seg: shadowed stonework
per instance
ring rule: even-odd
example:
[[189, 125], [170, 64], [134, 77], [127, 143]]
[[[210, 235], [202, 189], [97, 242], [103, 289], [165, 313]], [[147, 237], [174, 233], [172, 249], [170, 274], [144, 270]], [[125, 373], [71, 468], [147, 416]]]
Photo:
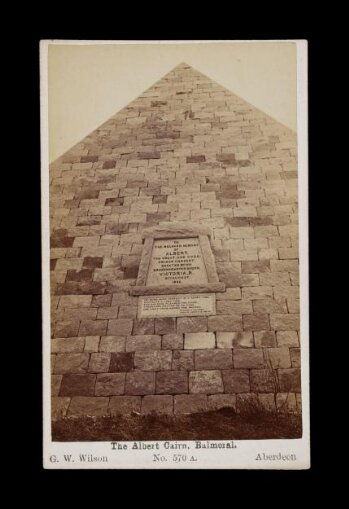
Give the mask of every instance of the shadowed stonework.
[[[300, 378], [297, 175], [296, 134], [189, 66], [181, 64], [50, 166], [51, 266], [52, 398], [53, 420], [63, 416], [99, 416], [150, 412], [184, 414], [230, 407], [238, 412], [249, 406], [257, 405], [269, 411], [301, 413]], [[131, 291], [136, 285], [147, 229], [185, 222], [210, 229], [209, 241], [218, 280], [225, 291], [215, 290], [215, 315], [138, 318], [139, 296]]]

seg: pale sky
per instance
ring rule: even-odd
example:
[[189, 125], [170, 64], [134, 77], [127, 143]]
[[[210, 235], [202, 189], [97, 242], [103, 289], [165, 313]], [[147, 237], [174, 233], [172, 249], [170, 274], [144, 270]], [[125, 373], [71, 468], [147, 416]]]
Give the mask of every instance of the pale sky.
[[49, 157], [51, 162], [61, 155], [138, 96], [178, 64], [185, 62], [293, 130], [297, 129], [297, 111], [296, 42], [211, 43], [159, 44], [153, 43], [139, 44], [96, 44], [90, 41], [88, 45], [68, 43], [50, 43], [48, 49], [48, 99], [49, 121]]

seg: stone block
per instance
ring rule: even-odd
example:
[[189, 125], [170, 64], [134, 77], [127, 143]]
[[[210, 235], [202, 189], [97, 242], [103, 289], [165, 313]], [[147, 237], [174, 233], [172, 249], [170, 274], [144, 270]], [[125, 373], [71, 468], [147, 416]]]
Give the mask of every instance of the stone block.
[[237, 413], [244, 414], [249, 414], [254, 412], [255, 411], [260, 409], [260, 405], [259, 400], [257, 394], [251, 393], [247, 393], [245, 394], [238, 394], [236, 399]]
[[209, 395], [208, 398], [208, 404], [209, 410], [213, 410], [213, 411], [222, 409], [223, 408], [230, 408], [234, 410], [235, 412], [236, 408], [236, 395], [234, 394], [215, 394], [213, 395]]
[[203, 332], [207, 331], [207, 317], [179, 317], [177, 320], [177, 333], [188, 333]]
[[95, 387], [96, 375], [92, 374], [64, 374], [62, 380], [60, 390], [60, 396], [93, 396]]
[[183, 334], [167, 334], [163, 336], [162, 341], [162, 349], [165, 350], [169, 349], [170, 350], [176, 350], [183, 349], [184, 340], [183, 339]]
[[73, 308], [90, 307], [92, 298], [92, 295], [61, 295], [59, 299], [59, 303], [58, 307], [61, 308]]
[[161, 336], [157, 335], [137, 335], [133, 336], [127, 337], [126, 344], [126, 351], [150, 350], [161, 350]]
[[[244, 247], [247, 249], [263, 249], [268, 248], [268, 239], [264, 238], [259, 238], [255, 239], [244, 239]], [[247, 263], [252, 263], [251, 267], [255, 267], [254, 266], [253, 264], [257, 264], [254, 269], [254, 271], [258, 269], [258, 267], [262, 269], [264, 265], [259, 265], [260, 262], [244, 262]], [[267, 262], [264, 259], [262, 263]], [[248, 266], [249, 265], [246, 265], [246, 271]], [[265, 270], [260, 270], [261, 273]]]
[[256, 348], [271, 347], [275, 347], [276, 345], [276, 341], [275, 332], [273, 331], [257, 331], [255, 332], [254, 333], [254, 338], [255, 346]]
[[291, 367], [291, 363], [290, 352], [288, 347], [280, 347], [276, 348], [269, 348], [267, 351], [268, 358], [271, 365], [273, 369], [282, 368], [289, 368]]
[[221, 314], [226, 315], [231, 314], [235, 315], [253, 313], [252, 302], [248, 300], [242, 300], [238, 301], [230, 300], [222, 300], [217, 302], [217, 314]]
[[154, 319], [140, 319], [138, 320], [134, 320], [133, 329], [132, 333], [134, 334], [132, 335], [153, 335], [154, 333]]
[[109, 404], [109, 412], [111, 416], [120, 415], [131, 415], [132, 413], [136, 413], [140, 414], [141, 410], [141, 396], [111, 396]]
[[250, 376], [251, 392], [276, 393], [278, 386], [277, 374], [275, 371], [268, 369], [251, 369]]
[[[267, 260], [268, 261], [274, 259], [278, 259], [278, 253], [277, 249], [269, 248], [267, 249], [260, 249], [258, 253], [259, 260], [263, 261]], [[275, 217], [274, 220], [275, 222]]]
[[251, 314], [243, 315], [243, 324], [244, 330], [249, 330], [253, 331], [260, 330], [268, 330], [270, 329], [269, 320], [269, 314], [255, 313]]
[[203, 370], [199, 371], [191, 371], [189, 374], [189, 393], [213, 394], [220, 393], [224, 392], [224, 390], [221, 372], [217, 370]]
[[125, 373], [105, 373], [103, 374], [98, 374], [97, 377], [95, 389], [95, 396], [106, 396], [119, 395], [124, 394], [125, 390]]
[[265, 299], [274, 297], [273, 296], [273, 290], [271, 286], [256, 286], [252, 287], [243, 287], [242, 290], [242, 298], [248, 300]]
[[285, 285], [281, 286], [277, 286], [273, 288], [274, 296], [274, 298], [279, 299], [284, 298], [288, 299], [299, 298], [299, 289], [298, 285], [291, 286]]
[[267, 314], [274, 313], [286, 313], [288, 312], [286, 303], [286, 299], [259, 299], [253, 301], [253, 309], [255, 313], [269, 313]]
[[62, 338], [75, 337], [79, 335], [78, 333], [79, 329], [79, 320], [72, 320], [68, 321], [61, 321], [55, 324], [54, 337], [58, 338]]
[[69, 408], [67, 416], [70, 417], [76, 417], [89, 416], [96, 417], [103, 416], [107, 415], [108, 411], [108, 407], [109, 397], [91, 397], [77, 396], [72, 398]]
[[106, 319], [104, 320], [114, 319], [118, 317], [119, 308], [117, 306], [113, 307], [108, 306], [110, 307], [99, 307], [98, 310], [97, 316], [98, 320], [99, 320]]
[[156, 394], [177, 394], [184, 393], [188, 392], [188, 376], [187, 372], [183, 371], [165, 371], [161, 372], [158, 372], [156, 376]]
[[218, 315], [216, 316], [212, 316], [208, 317], [208, 330], [211, 331], [223, 332], [228, 331], [226, 332], [233, 331], [238, 331], [242, 330], [242, 319], [241, 315]]
[[301, 393], [296, 393], [297, 412], [300, 414], [302, 413], [302, 408]]
[[207, 396], [202, 394], [183, 394], [174, 396], [174, 413], [178, 415], [204, 412], [209, 410], [208, 401]]
[[301, 377], [299, 368], [290, 368], [288, 369], [279, 369], [278, 372], [280, 392], [301, 392]]
[[270, 225], [266, 225], [268, 226], [255, 226], [254, 228], [255, 238], [261, 238], [259, 237], [265, 238], [274, 237], [279, 235], [278, 229], [276, 226]]
[[249, 371], [246, 369], [231, 369], [222, 371], [223, 380], [224, 386], [224, 393], [238, 393], [249, 392], [250, 388]]
[[136, 371], [134, 372], [130, 372], [126, 374], [126, 380], [125, 393], [128, 395], [140, 395], [155, 394], [155, 372], [141, 372]]
[[[161, 155], [160, 152], [139, 152], [138, 155], [138, 159], [160, 159]], [[137, 117], [139, 118], [129, 119], [128, 118], [128, 122], [130, 122], [134, 123], [138, 124], [144, 122], [145, 120], [145, 118]], [[137, 120], [137, 122], [134, 121]]]
[[133, 320], [131, 319], [113, 319], [108, 321], [108, 326], [107, 335], [117, 335], [115, 336], [130, 335], [132, 332], [133, 324]]
[[255, 238], [254, 237], [254, 229], [251, 227], [230, 227], [229, 230], [230, 234], [230, 238], [235, 239]]
[[51, 396], [58, 396], [62, 379], [62, 375], [51, 375]]
[[300, 349], [298, 348], [291, 348], [290, 351], [291, 363], [292, 367], [297, 368], [301, 367], [300, 366]]
[[276, 396], [276, 403], [277, 411], [281, 413], [289, 414], [293, 414], [298, 412], [297, 406], [296, 395], [293, 393], [290, 392], [286, 393], [278, 393]]
[[215, 335], [211, 332], [200, 332], [198, 333], [188, 333], [184, 335], [184, 349], [207, 349], [215, 347]]
[[293, 314], [294, 313], [300, 313], [300, 299], [293, 298], [289, 298], [288, 300], [287, 298], [287, 305], [289, 313]]
[[90, 357], [90, 359], [88, 371], [92, 373], [104, 373], [109, 371], [109, 369], [111, 354], [109, 353], [92, 353]]
[[291, 246], [291, 241], [289, 236], [279, 236], [281, 237], [277, 237], [269, 238], [268, 240], [270, 248], [282, 248], [286, 247], [287, 248]]
[[56, 360], [56, 356], [58, 355], [55, 354], [51, 354], [50, 357], [50, 370], [51, 374], [54, 373], [55, 364]]
[[248, 249], [243, 249], [241, 250], [232, 250], [230, 255], [232, 261], [251, 261], [258, 260], [258, 255], [257, 250], [253, 249], [247, 250]]
[[159, 334], [162, 335], [167, 334], [176, 333], [176, 318], [168, 317], [164, 318], [156, 318], [155, 321], [155, 334]]
[[194, 369], [194, 351], [189, 351], [177, 350], [172, 353], [172, 370], [180, 370], [189, 371]]
[[87, 371], [89, 360], [89, 353], [72, 353], [68, 354], [57, 354], [54, 369], [54, 374], [77, 373], [84, 373]]
[[196, 163], [205, 162], [206, 159], [204, 155], [194, 155], [196, 156], [192, 156], [186, 157], [186, 162], [189, 163]]
[[144, 397], [142, 400], [141, 413], [146, 415], [149, 414], [164, 414], [169, 415], [173, 413], [173, 396], [167, 395], [149, 395]]
[[276, 286], [289, 285], [290, 283], [290, 277], [288, 273], [278, 272], [274, 272], [270, 273], [260, 274], [260, 284], [266, 286]]
[[70, 402], [71, 397], [52, 397], [51, 400], [51, 419], [53, 422], [57, 421], [66, 416], [67, 412]]
[[81, 321], [90, 320], [95, 321], [97, 316], [97, 311], [99, 311], [95, 308], [79, 308], [77, 309], [69, 308], [64, 310], [63, 320], [77, 320]]
[[298, 272], [299, 268], [298, 260], [271, 260], [271, 271], [274, 272]]
[[116, 161], [114, 160], [108, 160], [103, 163], [103, 169], [108, 169], [115, 168], [116, 164]]
[[111, 353], [111, 359], [110, 361], [109, 372], [127, 372], [133, 370], [134, 366], [134, 354], [131, 352], [118, 352], [114, 353]]
[[52, 353], [78, 353], [83, 351], [84, 349], [85, 338], [81, 337], [77, 337], [73, 338], [53, 338], [51, 342], [51, 349]]
[[172, 360], [172, 352], [163, 350], [156, 350], [152, 351], [137, 351], [134, 358], [135, 368], [144, 371], [152, 371], [171, 370]]
[[236, 333], [234, 332], [217, 332], [216, 335], [217, 344], [217, 348], [222, 348], [224, 349], [229, 348], [233, 348], [233, 343], [234, 337]]
[[226, 288], [226, 291], [221, 293], [217, 293], [216, 296], [217, 301], [222, 300], [240, 300], [241, 298], [241, 289], [239, 288]]
[[134, 305], [135, 301], [135, 298], [129, 295], [127, 292], [123, 291], [122, 292], [120, 288], [117, 292], [112, 295], [112, 301], [111, 305], [113, 306], [124, 305]]
[[233, 367], [232, 356], [232, 349], [207, 349], [205, 350], [195, 350], [194, 354], [195, 362], [195, 369], [198, 370], [221, 369], [228, 369]]
[[299, 319], [299, 314], [270, 314], [270, 320], [271, 328], [280, 331], [299, 330], [300, 326]]
[[253, 348], [254, 345], [252, 332], [247, 331], [247, 332], [216, 332], [217, 342], [217, 348]]
[[101, 336], [106, 334], [108, 321], [106, 320], [84, 320], [80, 322], [79, 335], [82, 336], [97, 336], [97, 335]]
[[297, 331], [278, 331], [276, 334], [277, 342], [278, 346], [298, 347], [299, 346], [299, 342], [298, 335]]
[[[226, 287], [233, 289], [238, 289], [240, 294], [241, 290], [239, 287], [244, 286], [243, 281], [243, 277], [246, 276], [250, 280], [253, 275], [243, 275], [235, 269], [228, 267], [217, 267], [218, 276], [221, 282], [225, 283]], [[218, 293], [217, 295], [218, 297], [217, 302], [220, 300], [226, 300], [221, 297], [226, 296], [226, 293]], [[249, 284], [245, 286], [254, 286], [249, 283]], [[233, 262], [236, 264], [238, 263], [240, 266], [240, 262]], [[259, 285], [259, 279], [257, 283]], [[230, 299], [233, 300], [235, 299]]]
[[92, 298], [91, 307], [106, 307], [111, 305], [112, 298], [112, 294], [108, 294], [104, 295], [93, 295]]
[[126, 341], [126, 337], [124, 336], [103, 336], [100, 341], [100, 344], [99, 348], [100, 352], [120, 352], [125, 351]]
[[98, 336], [86, 336], [85, 341], [84, 351], [87, 352], [98, 352], [100, 340], [100, 337]]
[[258, 400], [260, 404], [262, 409], [263, 409], [267, 412], [275, 413], [276, 411], [276, 407], [275, 394], [273, 393], [260, 393], [262, 394], [258, 394]]
[[123, 305], [119, 306], [118, 318], [121, 319], [132, 319], [136, 318], [137, 314], [137, 308], [133, 306], [127, 305]]
[[298, 259], [299, 256], [298, 249], [299, 248], [295, 247], [289, 248], [282, 247], [278, 248], [279, 258], [282, 259]]
[[264, 360], [263, 351], [260, 349], [254, 349], [250, 348], [248, 349], [235, 349], [233, 352], [233, 360], [235, 368], [264, 368]]

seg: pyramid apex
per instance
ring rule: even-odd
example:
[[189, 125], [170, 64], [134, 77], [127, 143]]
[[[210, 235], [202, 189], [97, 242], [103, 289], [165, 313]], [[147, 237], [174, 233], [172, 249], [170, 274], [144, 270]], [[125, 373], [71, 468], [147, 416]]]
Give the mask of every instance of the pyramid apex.
[[182, 62], [175, 67], [176, 69], [181, 68], [182, 68], [192, 69], [192, 67], [186, 63], [184, 62]]

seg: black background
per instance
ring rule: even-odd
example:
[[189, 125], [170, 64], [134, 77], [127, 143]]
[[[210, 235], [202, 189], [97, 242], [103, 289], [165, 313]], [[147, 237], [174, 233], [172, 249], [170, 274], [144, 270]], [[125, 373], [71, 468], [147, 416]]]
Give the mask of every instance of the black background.
[[[263, 4], [257, 9], [250, 4], [242, 14], [235, 5], [199, 5], [190, 18], [187, 4], [166, 4], [142, 6], [132, 5], [130, 13], [125, 13], [117, 4], [112, 11], [105, 5], [93, 5], [85, 3], [73, 16], [71, 5], [55, 4], [38, 12], [31, 5], [30, 18], [42, 21], [30, 22], [23, 10], [18, 15], [23, 23], [20, 27], [13, 17], [11, 38], [19, 37], [15, 46], [6, 39], [3, 48], [5, 54], [12, 53], [9, 65], [5, 69], [10, 92], [15, 91], [16, 115], [11, 108], [12, 127], [7, 126], [15, 147], [11, 153], [11, 165], [6, 169], [11, 179], [11, 188], [3, 188], [3, 194], [9, 192], [10, 207], [19, 213], [20, 219], [10, 225], [19, 241], [17, 268], [19, 283], [10, 282], [15, 295], [10, 307], [15, 311], [11, 329], [19, 332], [11, 335], [11, 352], [20, 362], [16, 367], [20, 390], [11, 401], [20, 417], [10, 420], [10, 431], [15, 430], [16, 463], [22, 471], [31, 491], [35, 481], [37, 489], [43, 489], [52, 480], [53, 490], [45, 501], [63, 503], [72, 500], [64, 490], [73, 488], [81, 504], [85, 495], [92, 501], [93, 495], [97, 496], [98, 505], [104, 504], [104, 494], [113, 495], [114, 504], [135, 502], [138, 492], [143, 503], [173, 503], [180, 505], [189, 500], [189, 490], [194, 497], [204, 493], [207, 503], [211, 495], [215, 506], [221, 499], [232, 505], [238, 495], [250, 502], [254, 496], [262, 502], [272, 505], [289, 501], [300, 504], [302, 499], [301, 485], [309, 491], [308, 481], [321, 473], [331, 471], [335, 436], [329, 426], [336, 420], [333, 414], [338, 385], [330, 374], [330, 366], [340, 362], [340, 352], [335, 348], [339, 340], [333, 337], [329, 307], [333, 300], [325, 285], [331, 275], [340, 278], [335, 265], [331, 267], [329, 256], [334, 242], [335, 212], [330, 210], [330, 201], [339, 185], [336, 174], [336, 185], [329, 176], [334, 175], [335, 144], [330, 140], [336, 125], [330, 121], [341, 103], [335, 95], [329, 93], [329, 84], [342, 68], [336, 66], [327, 30], [332, 23], [331, 15], [318, 9], [315, 17], [305, 15], [305, 6], [279, 3], [272, 9]], [[309, 135], [310, 157], [309, 164], [310, 250], [310, 325], [311, 385], [311, 429], [312, 467], [310, 471], [281, 472], [255, 471], [201, 471], [197, 472], [143, 471], [136, 477], [148, 483], [143, 491], [128, 487], [120, 480], [126, 475], [134, 483], [136, 472], [106, 471], [45, 471], [42, 467], [42, 410], [41, 388], [42, 370], [41, 343], [41, 277], [40, 164], [39, 39], [184, 40], [307, 39], [309, 43]], [[189, 488], [178, 478], [189, 473], [201, 476]], [[198, 14], [203, 10], [208, 12], [209, 22], [203, 23]], [[96, 484], [83, 482], [93, 474], [97, 475]], [[11, 249], [4, 247], [12, 267]], [[166, 485], [157, 477], [169, 474]], [[23, 198], [17, 202], [17, 190], [23, 191]], [[315, 492], [327, 489], [324, 485], [318, 484]], [[82, 17], [82, 11], [88, 12], [88, 22]], [[165, 499], [159, 494], [161, 488], [167, 492]], [[174, 21], [175, 29], [169, 26], [169, 17]], [[281, 488], [282, 499], [276, 495]], [[201, 475], [208, 480], [202, 483]]]

